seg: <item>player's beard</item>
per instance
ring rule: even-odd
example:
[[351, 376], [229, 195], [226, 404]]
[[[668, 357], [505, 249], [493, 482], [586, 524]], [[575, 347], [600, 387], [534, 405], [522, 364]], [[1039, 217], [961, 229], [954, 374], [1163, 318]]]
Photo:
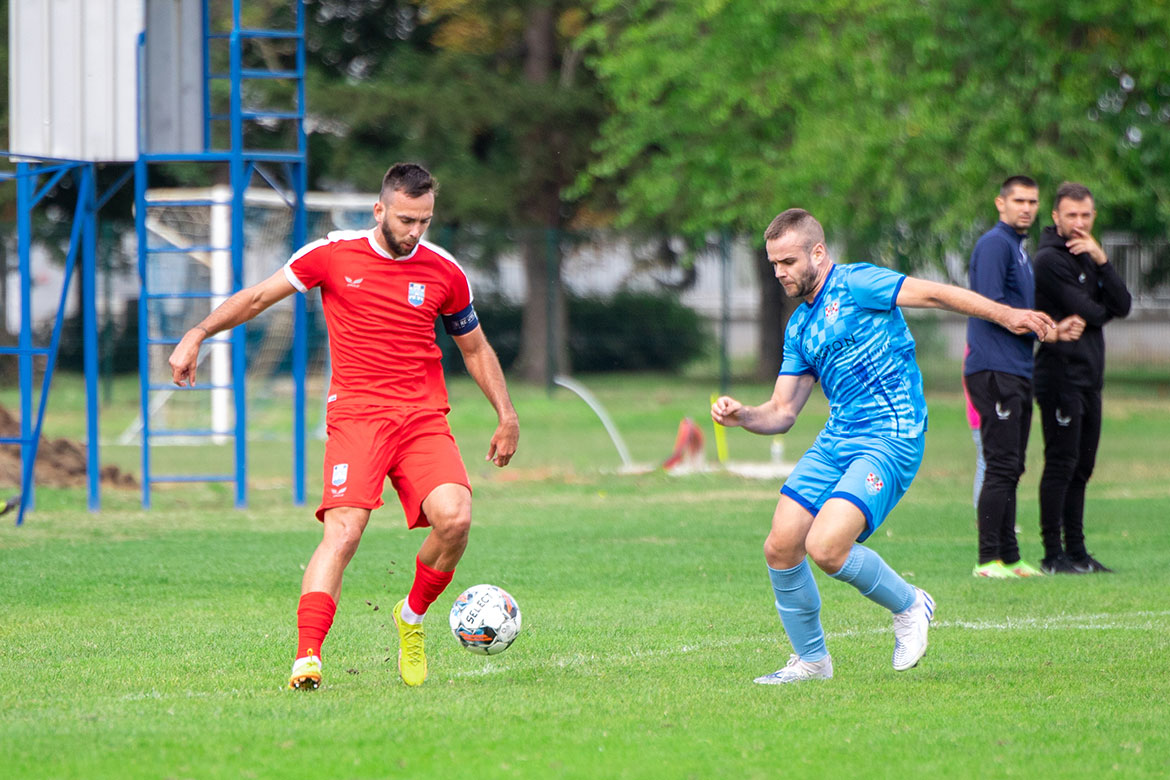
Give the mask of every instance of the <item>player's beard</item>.
[[794, 297], [801, 299], [809, 297], [815, 289], [816, 285], [816, 280], [815, 276], [812, 276], [803, 280], [795, 296]]
[[396, 257], [403, 257], [409, 254], [415, 247], [415, 243], [402, 242], [395, 239], [392, 233], [386, 226], [384, 222], [380, 222], [378, 226], [384, 240], [391, 253]]
[[798, 280], [793, 280], [797, 288], [789, 296], [795, 299], [804, 299], [811, 295], [815, 289], [817, 281], [816, 272], [810, 264], [807, 273]]

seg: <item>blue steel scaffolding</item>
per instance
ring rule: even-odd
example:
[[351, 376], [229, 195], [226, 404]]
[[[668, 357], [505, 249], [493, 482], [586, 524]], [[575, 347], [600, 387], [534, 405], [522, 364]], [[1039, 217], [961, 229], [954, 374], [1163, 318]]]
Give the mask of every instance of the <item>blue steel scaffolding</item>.
[[[0, 354], [17, 356], [20, 397], [20, 437], [0, 437], [0, 444], [20, 444], [22, 457], [20, 497], [15, 524], [22, 525], [27, 511], [35, 506], [34, 467], [42, 432], [45, 412], [59, 348], [69, 292], [79, 256], [81, 261], [83, 289], [90, 293], [83, 296], [84, 368], [86, 380], [88, 508], [96, 512], [100, 507], [99, 475], [97, 323], [95, 296], [96, 268], [97, 213], [108, 199], [129, 178], [125, 175], [99, 199], [96, 187], [96, 166], [86, 161], [44, 161], [18, 163], [16, 173], [0, 173], [0, 180], [15, 180], [17, 191], [17, 238], [19, 275], [21, 280], [21, 325], [17, 347], [0, 347]], [[31, 216], [33, 210], [66, 175], [74, 176], [78, 193], [65, 265], [65, 274], [49, 345], [34, 346], [31, 304]], [[35, 417], [33, 411], [35, 357], [46, 358]]]
[[[176, 250], [149, 246], [146, 233], [146, 212], [163, 204], [149, 200], [149, 173], [153, 164], [218, 163], [228, 166], [232, 196], [230, 246], [202, 248], [231, 252], [233, 292], [243, 288], [244, 194], [254, 176], [276, 189], [293, 212], [293, 245], [304, 245], [307, 143], [304, 128], [305, 104], [305, 29], [303, 0], [294, 0], [295, 26], [290, 30], [245, 29], [241, 23], [241, 0], [232, 0], [230, 30], [213, 32], [209, 0], [202, 0], [203, 84], [203, 150], [196, 153], [146, 152], [143, 100], [145, 34], [138, 37], [139, 118], [138, 156], [134, 163], [104, 194], [97, 193], [97, 166], [92, 160], [52, 159], [22, 153], [14, 173], [0, 171], [0, 181], [14, 181], [17, 189], [17, 237], [21, 322], [18, 346], [0, 348], [0, 355], [13, 355], [18, 361], [20, 393], [20, 437], [0, 437], [0, 443], [21, 445], [21, 490], [16, 525], [22, 525], [27, 510], [34, 507], [34, 467], [59, 346], [71, 280], [80, 257], [83, 287], [82, 314], [86, 387], [88, 509], [100, 509], [98, 402], [98, 336], [96, 304], [97, 213], [116, 192], [134, 176], [139, 278], [139, 365], [142, 418], [143, 506], [151, 506], [151, 485], [169, 481], [229, 481], [235, 483], [237, 507], [247, 503], [247, 470], [245, 358], [243, 327], [230, 335], [235, 423], [233, 427], [235, 466], [231, 474], [154, 474], [151, 467], [151, 438], [176, 432], [151, 429], [150, 400], [153, 393], [176, 390], [150, 362], [150, 346], [174, 344], [178, 340], [150, 337], [150, 303], [173, 298], [211, 298], [211, 294], [177, 290], [151, 290], [149, 269], [151, 257]], [[61, 294], [49, 345], [33, 344], [31, 248], [33, 209], [68, 175], [74, 176], [78, 191]], [[294, 406], [293, 501], [304, 504], [306, 317], [304, 296], [295, 296], [293, 352]], [[244, 108], [244, 83], [261, 79], [280, 79], [293, 83], [295, 111], [272, 111]], [[261, 39], [289, 40], [295, 43], [295, 67], [283, 70], [244, 67], [244, 44]], [[274, 120], [294, 122], [295, 148], [275, 151], [244, 148], [247, 124]], [[210, 50], [212, 41], [226, 41], [231, 65], [226, 73], [212, 72]], [[227, 114], [212, 114], [212, 81], [225, 81], [231, 93]], [[228, 148], [214, 149], [211, 130], [215, 121], [230, 123]], [[35, 416], [33, 412], [35, 361], [43, 357], [45, 366]], [[283, 182], [267, 168], [270, 164], [283, 170]], [[201, 430], [187, 430], [186, 434], [207, 434]]]
[[[236, 507], [247, 505], [247, 406], [244, 326], [230, 332], [231, 380], [228, 385], [202, 384], [181, 391], [231, 390], [235, 418], [231, 434], [234, 441], [234, 469], [228, 473], [156, 474], [151, 464], [152, 438], [175, 435], [212, 437], [223, 433], [210, 428], [156, 429], [151, 422], [151, 398], [154, 393], [179, 390], [165, 379], [167, 371], [151, 364], [151, 346], [174, 346], [182, 334], [151, 335], [151, 304], [178, 298], [218, 298], [220, 293], [152, 288], [151, 264], [161, 254], [185, 254], [197, 251], [231, 253], [231, 293], [245, 287], [243, 270], [245, 191], [256, 176], [278, 192], [293, 211], [293, 246], [304, 245], [306, 229], [304, 198], [307, 183], [305, 117], [305, 60], [304, 9], [301, 0], [295, 3], [295, 27], [289, 30], [249, 29], [241, 26], [241, 0], [233, 0], [229, 31], [214, 31], [207, 0], [203, 4], [204, 119], [202, 152], [192, 153], [140, 153], [135, 165], [135, 195], [141, 292], [139, 300], [139, 352], [142, 428], [142, 505], [150, 507], [152, 485], [167, 482], [234, 482]], [[150, 170], [155, 164], [226, 163], [231, 191], [231, 229], [229, 246], [151, 246], [147, 229], [148, 210], [179, 205], [211, 207], [212, 201], [153, 200], [150, 196]], [[293, 355], [294, 403], [293, 499], [296, 504], [304, 504], [306, 316], [304, 296], [295, 296]], [[266, 110], [244, 105], [245, 85], [251, 81], [276, 79], [294, 84], [295, 110]], [[295, 45], [295, 67], [289, 70], [245, 66], [245, 46], [262, 39], [293, 41]], [[295, 148], [285, 150], [247, 149], [245, 129], [259, 122], [294, 122]], [[213, 72], [211, 50], [213, 42], [226, 42], [229, 54], [228, 72]], [[225, 81], [230, 93], [228, 113], [214, 113], [212, 83]], [[230, 143], [226, 149], [214, 149], [213, 129], [216, 122], [228, 122]], [[281, 178], [268, 169], [273, 165], [284, 173]], [[145, 149], [145, 139], [140, 136], [140, 149]]]

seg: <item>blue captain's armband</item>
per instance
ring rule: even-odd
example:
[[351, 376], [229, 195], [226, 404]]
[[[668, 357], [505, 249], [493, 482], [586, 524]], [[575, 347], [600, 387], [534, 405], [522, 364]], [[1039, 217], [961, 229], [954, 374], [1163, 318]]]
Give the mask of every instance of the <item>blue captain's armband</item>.
[[472, 304], [469, 304], [466, 308], [454, 314], [448, 315], [441, 315], [446, 333], [450, 335], [464, 335], [474, 330], [479, 324], [477, 315]]

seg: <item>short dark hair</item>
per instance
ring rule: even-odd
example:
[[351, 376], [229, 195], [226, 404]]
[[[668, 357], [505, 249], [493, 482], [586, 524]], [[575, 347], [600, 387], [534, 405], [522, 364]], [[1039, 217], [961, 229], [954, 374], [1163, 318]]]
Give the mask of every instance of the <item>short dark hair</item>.
[[819, 222], [809, 211], [799, 208], [790, 208], [775, 217], [764, 232], [765, 241], [776, 239], [792, 231], [800, 232], [806, 240], [802, 247], [809, 252], [816, 243], [824, 243], [825, 239], [823, 228]]
[[1038, 189], [1038, 183], [1033, 179], [1025, 175], [1013, 175], [1004, 180], [999, 191], [1000, 196], [1006, 198], [1015, 187], [1021, 187]]
[[437, 182], [426, 168], [416, 163], [396, 163], [389, 168], [384, 176], [380, 193], [380, 198], [386, 198], [391, 192], [399, 191], [411, 198], [418, 198], [428, 193], [437, 191]]
[[1067, 199], [1077, 201], [1081, 201], [1086, 199], [1093, 200], [1092, 192], [1085, 186], [1079, 183], [1066, 181], [1059, 186], [1056, 192], [1053, 205], [1053, 211], [1057, 210], [1062, 200]]

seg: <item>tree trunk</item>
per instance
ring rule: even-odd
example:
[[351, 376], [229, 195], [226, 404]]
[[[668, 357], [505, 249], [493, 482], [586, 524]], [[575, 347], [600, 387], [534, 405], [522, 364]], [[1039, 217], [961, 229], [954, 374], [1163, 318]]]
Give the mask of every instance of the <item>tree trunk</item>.
[[[529, 232], [524, 244], [527, 289], [522, 318], [521, 341], [515, 369], [525, 381], [548, 383], [555, 374], [569, 372], [567, 341], [568, 323], [563, 290], [560, 280], [560, 183], [556, 169], [538, 163], [534, 169], [544, 175], [531, 183], [526, 209], [539, 227]], [[554, 68], [555, 48], [555, 15], [551, 7], [537, 7], [529, 10], [524, 38], [526, 47], [524, 67], [525, 80], [532, 84], [548, 85]], [[547, 146], [556, 141], [545, 133], [528, 139], [527, 147], [534, 157], [548, 156]], [[554, 327], [549, 328], [550, 316]]]
[[761, 257], [761, 261], [757, 265], [758, 278], [760, 285], [760, 323], [759, 348], [756, 377], [761, 382], [774, 382], [781, 364], [784, 339], [784, 329], [790, 316], [800, 301], [788, 297], [777, 280], [771, 265], [767, 262], [765, 257]]
[[[521, 342], [515, 370], [526, 382], [547, 383], [557, 374], [568, 373], [570, 369], [567, 345], [567, 308], [565, 304], [563, 287], [560, 282], [560, 248], [556, 233], [550, 229], [529, 231], [524, 241], [524, 252], [527, 289], [522, 318]], [[550, 314], [552, 318], [552, 326], [550, 330]]]

